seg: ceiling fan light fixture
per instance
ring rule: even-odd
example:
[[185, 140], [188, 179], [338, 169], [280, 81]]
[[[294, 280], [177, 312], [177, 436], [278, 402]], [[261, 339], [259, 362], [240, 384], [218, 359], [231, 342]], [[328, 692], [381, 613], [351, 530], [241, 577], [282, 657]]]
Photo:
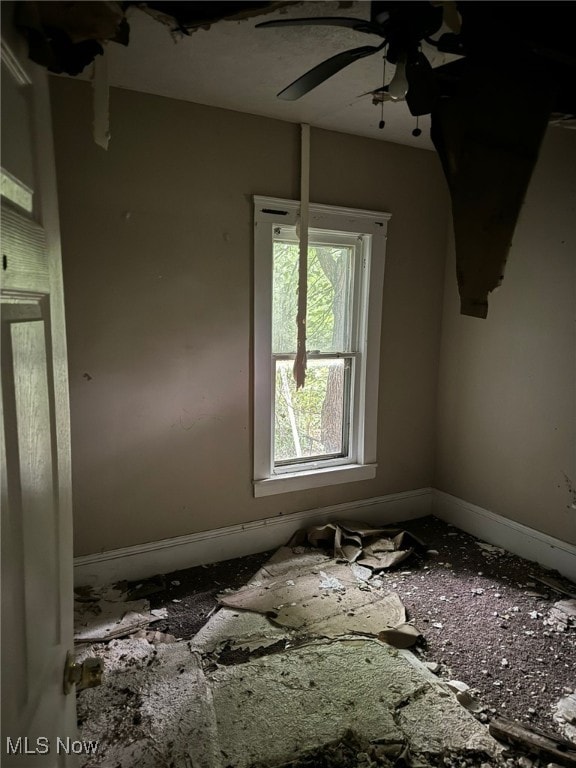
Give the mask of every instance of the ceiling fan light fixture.
[[397, 101], [404, 100], [408, 91], [409, 84], [406, 74], [406, 54], [401, 54], [396, 65], [396, 70], [393, 77], [388, 86], [388, 93], [393, 101]]

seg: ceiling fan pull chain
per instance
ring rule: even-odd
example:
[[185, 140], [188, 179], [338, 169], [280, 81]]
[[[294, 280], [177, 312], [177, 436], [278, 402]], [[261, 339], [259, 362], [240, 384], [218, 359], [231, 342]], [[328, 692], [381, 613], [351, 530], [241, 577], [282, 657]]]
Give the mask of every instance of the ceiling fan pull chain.
[[[384, 98], [382, 98], [381, 105], [381, 118], [379, 124], [379, 129], [383, 129], [385, 127], [384, 114]], [[382, 88], [384, 89], [385, 85], [386, 65], [386, 59], [387, 47], [383, 57], [383, 69]], [[384, 96], [384, 90], [383, 93]]]
[[422, 133], [422, 131], [419, 127], [419, 116], [416, 116], [416, 128], [412, 131], [412, 135], [415, 137], [419, 137]]

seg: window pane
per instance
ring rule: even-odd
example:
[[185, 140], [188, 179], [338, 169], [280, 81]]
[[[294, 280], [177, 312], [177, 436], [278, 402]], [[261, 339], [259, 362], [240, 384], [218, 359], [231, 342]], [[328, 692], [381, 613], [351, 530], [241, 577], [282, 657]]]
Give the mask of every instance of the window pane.
[[[348, 351], [350, 347], [351, 300], [353, 269], [354, 248], [347, 246], [324, 245], [311, 243], [308, 253], [308, 298], [307, 321], [307, 349], [311, 351], [329, 352]], [[274, 353], [294, 353], [296, 349], [296, 324], [299, 245], [295, 242], [275, 240], [274, 247], [273, 290], [273, 334], [272, 348]]]
[[348, 405], [348, 394], [351, 365], [350, 360], [340, 359], [309, 360], [305, 388], [296, 391], [292, 370], [293, 360], [276, 360], [274, 463], [304, 460], [319, 457], [344, 455], [347, 450], [347, 420], [345, 416]]
[[309, 248], [308, 283], [307, 335], [307, 349], [325, 352], [349, 350], [350, 294], [352, 271], [353, 249], [349, 247], [339, 247], [323, 245], [318, 245]]
[[297, 338], [296, 320], [297, 308], [298, 268], [299, 244], [275, 241], [273, 252], [273, 296], [272, 319], [272, 352], [277, 353], [295, 353]]

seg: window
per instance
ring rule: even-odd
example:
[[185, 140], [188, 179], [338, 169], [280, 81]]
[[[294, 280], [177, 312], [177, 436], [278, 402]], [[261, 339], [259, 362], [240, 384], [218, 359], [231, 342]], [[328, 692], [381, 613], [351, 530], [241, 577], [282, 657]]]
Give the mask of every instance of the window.
[[296, 391], [292, 370], [296, 352], [297, 333], [296, 325], [299, 249], [297, 230], [299, 202], [255, 197], [254, 440], [254, 493], [259, 496], [371, 478], [376, 474], [376, 428], [381, 310], [387, 214], [310, 204], [308, 261], [307, 344], [306, 386]]

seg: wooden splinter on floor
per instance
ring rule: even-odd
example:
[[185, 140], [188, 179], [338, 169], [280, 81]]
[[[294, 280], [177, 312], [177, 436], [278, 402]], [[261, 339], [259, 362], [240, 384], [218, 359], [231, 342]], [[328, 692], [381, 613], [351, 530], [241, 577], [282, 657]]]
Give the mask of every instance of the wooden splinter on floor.
[[495, 718], [489, 725], [489, 732], [494, 738], [548, 760], [553, 759], [555, 763], [572, 768], [576, 766], [576, 744], [560, 737], [537, 730], [525, 727], [516, 722], [502, 718]]

